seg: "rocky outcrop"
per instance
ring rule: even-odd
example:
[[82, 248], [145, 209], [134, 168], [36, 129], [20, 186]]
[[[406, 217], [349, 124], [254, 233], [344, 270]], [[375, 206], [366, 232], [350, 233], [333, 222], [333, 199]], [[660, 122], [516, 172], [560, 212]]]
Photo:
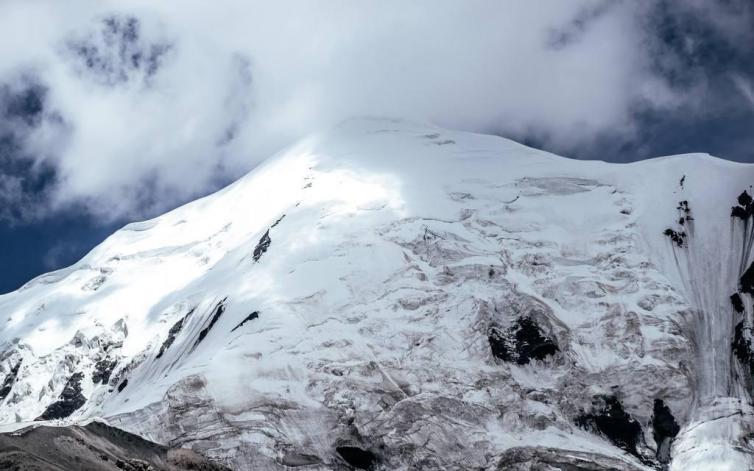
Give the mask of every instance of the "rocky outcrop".
[[231, 328], [231, 332], [233, 332], [244, 326], [246, 323], [259, 318], [259, 313], [258, 311], [254, 311], [248, 315], [239, 323], [232, 329]]
[[49, 427], [42, 426], [29, 428], [12, 433], [0, 434], [0, 470], [58, 471], [65, 470], [99, 471], [230, 471], [230, 469], [210, 461], [191, 450], [183, 449], [170, 449], [139, 437], [99, 422], [93, 422], [85, 426]]
[[19, 359], [11, 368], [9, 372], [6, 375], [0, 388], [0, 403], [8, 396], [11, 391], [21, 366], [22, 360]]
[[194, 346], [196, 347], [207, 335], [225, 311], [225, 303], [228, 298], [225, 298], [217, 304], [214, 308], [210, 316], [209, 322], [207, 326], [199, 332], [198, 337]]
[[612, 471], [616, 470], [635, 471], [640, 471], [646, 468], [628, 463], [622, 460], [602, 455], [571, 450], [565, 452], [561, 449], [554, 448], [530, 446], [526, 447], [515, 447], [508, 450], [499, 458], [496, 470], [501, 471], [561, 470], [574, 471]]
[[373, 469], [377, 464], [377, 457], [373, 452], [354, 446], [340, 446], [336, 448], [337, 454], [347, 463], [354, 468], [358, 469], [367, 470]]
[[95, 364], [95, 369], [92, 375], [92, 380], [94, 384], [108, 384], [111, 375], [113, 371], [116, 367], [118, 363], [117, 359], [107, 357], [100, 360]]
[[579, 415], [576, 421], [578, 425], [603, 435], [617, 446], [640, 458], [638, 449], [643, 439], [642, 428], [638, 421], [626, 413], [621, 402], [614, 396], [596, 396], [593, 401], [592, 411]]
[[36, 420], [45, 420], [62, 419], [68, 417], [85, 404], [87, 400], [82, 393], [82, 389], [81, 382], [83, 378], [83, 373], [78, 372], [73, 374], [66, 383], [64, 388], [57, 401], [50, 404], [40, 416]]
[[255, 262], [258, 262], [262, 256], [267, 251], [271, 244], [271, 240], [268, 229], [263, 235], [255, 247], [253, 251], [252, 257]]
[[528, 364], [533, 360], [542, 360], [558, 352], [559, 348], [556, 342], [543, 334], [542, 330], [536, 322], [529, 317], [521, 317], [516, 320], [516, 324], [506, 332], [502, 332], [496, 327], [490, 327], [488, 337], [493, 355], [504, 361], [513, 361], [520, 365]]
[[652, 421], [653, 437], [657, 446], [656, 456], [659, 462], [666, 466], [671, 460], [671, 447], [673, 439], [679, 434], [680, 427], [670, 409], [662, 399], [655, 399], [654, 404]]

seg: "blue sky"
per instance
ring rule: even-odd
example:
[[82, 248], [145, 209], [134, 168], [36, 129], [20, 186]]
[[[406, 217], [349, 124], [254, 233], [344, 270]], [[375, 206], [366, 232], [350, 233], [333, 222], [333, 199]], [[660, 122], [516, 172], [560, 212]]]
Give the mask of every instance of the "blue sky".
[[264, 2], [174, 2], [73, 0], [69, 2], [7, 0], [0, 9], [0, 292], [11, 291], [38, 274], [71, 264], [124, 223], [148, 218], [219, 188], [253, 168], [262, 158], [320, 127], [326, 127], [352, 115], [387, 115], [427, 121], [449, 127], [497, 134], [574, 158], [627, 162], [668, 154], [703, 152], [738, 161], [754, 162], [754, 51], [754, 7], [746, 0], [706, 0], [631, 2], [617, 0], [418, 2], [329, 2], [326, 8], [306, 1]]

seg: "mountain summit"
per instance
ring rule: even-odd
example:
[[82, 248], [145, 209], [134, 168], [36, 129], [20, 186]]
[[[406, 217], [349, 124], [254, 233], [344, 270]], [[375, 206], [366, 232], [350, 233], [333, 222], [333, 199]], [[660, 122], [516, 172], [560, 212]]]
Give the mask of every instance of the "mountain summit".
[[752, 468], [754, 417], [750, 404], [754, 358], [751, 342], [754, 284], [752, 257], [754, 167], [696, 154], [623, 164], [565, 159], [497, 137], [458, 132], [396, 120], [358, 119], [308, 139], [275, 156], [229, 187], [154, 219], [123, 227], [72, 267], [37, 277], [15, 292], [0, 297], [0, 427], [8, 432], [32, 424], [65, 425], [96, 419], [162, 444], [194, 449], [236, 470], [415, 469], [739, 470]]

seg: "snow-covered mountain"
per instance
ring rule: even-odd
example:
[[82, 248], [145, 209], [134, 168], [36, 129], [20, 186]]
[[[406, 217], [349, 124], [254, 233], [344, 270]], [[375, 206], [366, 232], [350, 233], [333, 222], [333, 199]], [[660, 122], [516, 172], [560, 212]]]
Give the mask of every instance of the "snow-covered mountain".
[[44, 420], [62, 424], [100, 417], [110, 424], [161, 443], [192, 448], [237, 469], [423, 469], [732, 470], [753, 469], [754, 415], [750, 403], [754, 357], [750, 341], [753, 311], [754, 269], [749, 269], [754, 228], [750, 191], [754, 167], [697, 154], [669, 157], [623, 165], [570, 160], [497, 138], [384, 119], [359, 119], [310, 138], [272, 158], [229, 187], [152, 220], [123, 227], [71, 268], [40, 276], [15, 292], [0, 297], [0, 422], [6, 431]]

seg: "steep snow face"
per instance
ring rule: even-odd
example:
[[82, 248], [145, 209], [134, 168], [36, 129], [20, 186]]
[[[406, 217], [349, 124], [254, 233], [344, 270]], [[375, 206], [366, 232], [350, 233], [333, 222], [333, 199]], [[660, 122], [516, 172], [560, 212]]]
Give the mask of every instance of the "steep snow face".
[[[739, 281], [749, 264], [751, 219], [731, 217], [731, 208], [754, 179], [754, 168], [701, 155], [675, 156], [628, 165], [568, 160], [502, 139], [389, 120], [353, 120], [279, 154], [228, 188], [149, 221], [125, 226], [71, 268], [41, 276], [14, 293], [1, 296], [0, 419], [7, 430], [38, 418], [74, 421], [97, 417], [158, 442], [194, 448], [237, 469], [525, 469], [535, 465], [581, 469], [746, 469], [752, 466], [750, 447], [749, 367], [752, 296]], [[730, 300], [738, 292], [742, 311]]]

